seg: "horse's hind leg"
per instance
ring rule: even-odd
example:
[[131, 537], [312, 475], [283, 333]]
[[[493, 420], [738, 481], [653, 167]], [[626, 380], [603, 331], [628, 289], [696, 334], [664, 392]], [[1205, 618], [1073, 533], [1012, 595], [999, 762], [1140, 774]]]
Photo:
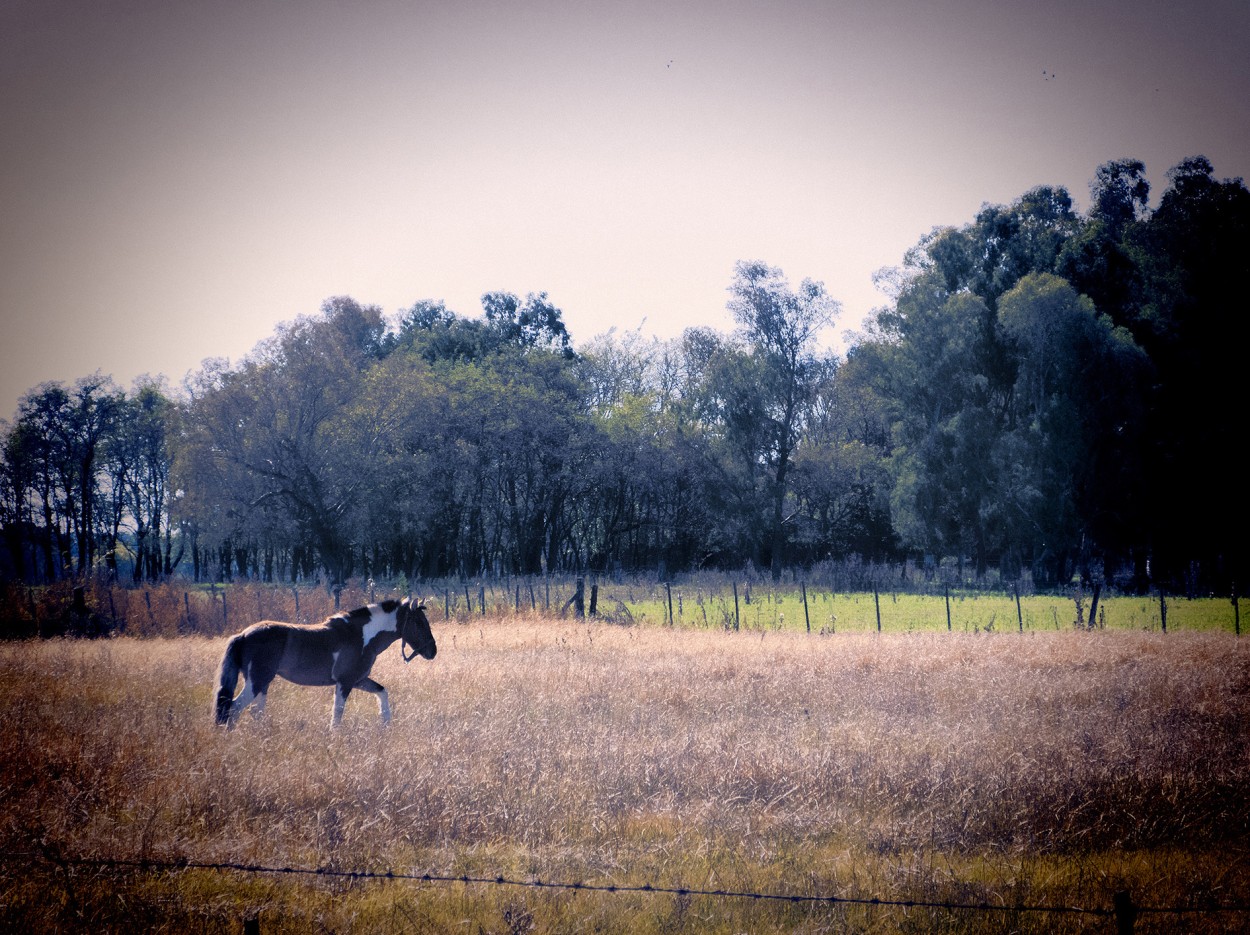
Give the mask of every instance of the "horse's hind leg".
[[244, 687], [241, 693], [231, 702], [227, 723], [227, 728], [233, 728], [242, 712], [256, 698], [251, 679], [247, 678], [244, 683]]
[[391, 719], [391, 712], [387, 690], [381, 684], [367, 677], [356, 683], [355, 687], [373, 694], [378, 698], [381, 720], [384, 725], [389, 723]]
[[256, 672], [250, 671], [245, 674], [243, 691], [233, 701], [230, 711], [228, 726], [233, 727], [244, 710], [250, 705], [254, 705], [252, 715], [254, 719], [258, 719], [263, 715], [267, 698], [267, 693], [272, 677], [264, 678], [267, 673], [262, 673], [259, 679]]
[[255, 695], [251, 712], [253, 719], [259, 719], [263, 716], [267, 699], [267, 691], [259, 691]]

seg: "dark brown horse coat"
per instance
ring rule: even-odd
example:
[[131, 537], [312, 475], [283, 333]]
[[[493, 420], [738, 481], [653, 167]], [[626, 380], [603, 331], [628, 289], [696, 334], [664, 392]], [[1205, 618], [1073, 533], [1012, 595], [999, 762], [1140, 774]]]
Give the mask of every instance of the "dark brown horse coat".
[[[256, 703], [256, 714], [263, 712], [269, 685], [277, 675], [297, 684], [335, 686], [332, 724], [340, 723], [346, 699], [354, 687], [377, 695], [383, 724], [390, 721], [391, 713], [386, 688], [368, 676], [379, 654], [397, 640], [413, 648], [412, 656], [402, 653], [406, 662], [417, 655], [433, 660], [437, 649], [423, 605], [405, 601], [390, 600], [329, 617], [323, 623], [311, 626], [264, 620], [247, 628], [229, 641], [221, 664], [215, 707], [217, 723], [233, 726], [246, 706]], [[244, 688], [237, 698], [233, 695], [240, 675], [244, 676]]]

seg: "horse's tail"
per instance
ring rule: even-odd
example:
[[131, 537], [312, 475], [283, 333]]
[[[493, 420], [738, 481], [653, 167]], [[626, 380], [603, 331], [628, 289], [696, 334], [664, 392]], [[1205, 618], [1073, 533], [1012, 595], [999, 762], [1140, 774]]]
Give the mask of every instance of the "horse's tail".
[[218, 689], [215, 700], [215, 716], [217, 724], [227, 724], [242, 663], [244, 634], [238, 634], [228, 642], [219, 671], [218, 682]]

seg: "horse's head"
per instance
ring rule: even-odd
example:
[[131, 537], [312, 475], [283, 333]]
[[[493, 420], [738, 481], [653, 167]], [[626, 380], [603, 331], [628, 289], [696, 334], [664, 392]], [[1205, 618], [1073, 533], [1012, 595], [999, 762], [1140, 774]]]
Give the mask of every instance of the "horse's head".
[[[425, 610], [424, 602], [414, 603], [406, 597], [400, 604], [397, 613], [398, 630], [401, 638], [401, 653], [406, 663], [418, 655], [429, 661], [435, 657], [437, 648]], [[412, 647], [412, 654], [407, 653], [408, 645]]]

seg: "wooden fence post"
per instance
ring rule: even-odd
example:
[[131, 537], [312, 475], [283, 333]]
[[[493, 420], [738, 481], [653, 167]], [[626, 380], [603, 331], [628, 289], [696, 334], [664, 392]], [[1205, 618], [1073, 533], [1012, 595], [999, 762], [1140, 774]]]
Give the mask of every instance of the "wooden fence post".
[[670, 582], [665, 584], [667, 598], [668, 620], [670, 627], [674, 624], [673, 608], [672, 603], [671, 586]]
[[576, 586], [574, 594], [568, 601], [564, 603], [560, 612], [562, 618], [567, 612], [571, 606], [574, 610], [574, 617], [581, 620], [585, 615], [584, 588], [584, 578], [580, 577], [576, 579]]
[[944, 589], [945, 593], [945, 598], [946, 620], [949, 633], [951, 630], [951, 613], [950, 606], [949, 585], [946, 585]]
[[597, 607], [598, 585], [597, 583], [591, 585], [591, 590], [588, 614], [591, 618], [597, 616]]
[[1162, 586], [1159, 590], [1159, 597], [1161, 617], [1161, 628], [1163, 633], [1167, 633], [1167, 608], [1165, 596]]
[[805, 616], [806, 631], [809, 635], [811, 631], [809, 611], [805, 582], [801, 582], [801, 590]]
[[1019, 590], [1018, 582], [1013, 583], [1013, 587], [1018, 619], [1018, 629], [1020, 633], [1023, 633], [1023, 624], [1021, 604]]
[[1091, 602], [1089, 621], [1089, 626], [1091, 629], [1095, 627], [1097, 620], [1097, 612], [1102, 584], [1101, 580], [1095, 584]]
[[738, 631], [740, 626], [739, 603], [738, 590], [736, 580], [733, 584], [733, 588], [735, 605], [734, 630]]
[[1113, 899], [1113, 904], [1117, 930], [1117, 935], [1133, 935], [1138, 910], [1133, 903], [1128, 890], [1122, 890], [1115, 893]]
[[[40, 619], [33, 589], [28, 587], [28, 597], [29, 611], [37, 638], [42, 638], [42, 634], [40, 626]], [[111, 596], [111, 587], [110, 589], [110, 598]]]
[[878, 635], [882, 630], [878, 588], [874, 580], [873, 588], [875, 611], [876, 609], [876, 622]]
[[479, 586], [479, 600], [480, 612], [483, 617], [486, 613], [485, 590], [485, 586]]

